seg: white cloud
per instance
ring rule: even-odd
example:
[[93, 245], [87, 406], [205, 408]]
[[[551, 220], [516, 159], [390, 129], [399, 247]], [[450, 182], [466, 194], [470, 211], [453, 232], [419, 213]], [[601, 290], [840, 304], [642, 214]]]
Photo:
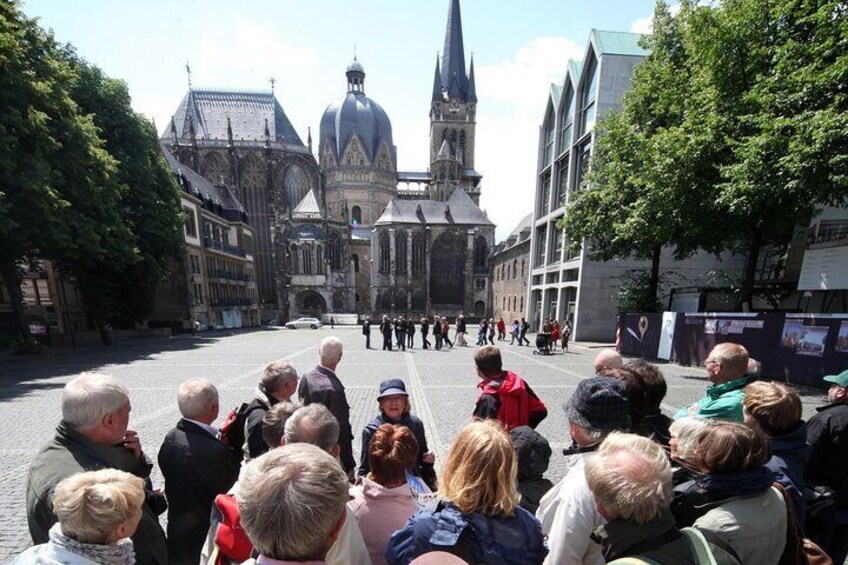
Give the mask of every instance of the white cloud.
[[[643, 18], [638, 19], [633, 22], [630, 27], [630, 32], [634, 33], [647, 34], [652, 33], [653, 13]], [[681, 8], [680, 4], [670, 4], [669, 7], [670, 12], [673, 16], [678, 14]]]
[[[551, 83], [560, 84], [564, 78], [568, 59], [583, 60], [584, 47], [565, 37], [536, 38], [521, 46], [511, 59], [476, 69], [479, 101], [475, 168], [484, 175], [481, 206], [497, 226], [497, 239], [503, 239], [532, 208], [537, 169], [538, 133]], [[488, 110], [496, 106], [498, 111]]]

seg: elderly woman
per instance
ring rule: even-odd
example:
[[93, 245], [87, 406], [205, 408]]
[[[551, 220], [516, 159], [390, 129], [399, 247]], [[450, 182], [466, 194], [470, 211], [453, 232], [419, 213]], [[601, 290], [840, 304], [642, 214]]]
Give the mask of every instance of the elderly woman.
[[531, 565], [542, 563], [548, 553], [541, 526], [534, 516], [519, 506], [520, 495], [517, 490], [517, 466], [515, 454], [510, 436], [496, 420], [485, 420], [469, 424], [460, 432], [451, 448], [440, 483], [440, 500], [435, 510], [424, 510], [412, 516], [403, 528], [392, 535], [386, 553], [387, 563], [406, 565], [419, 555], [435, 550], [449, 552], [470, 563]]
[[350, 490], [354, 498], [347, 504], [356, 518], [372, 561], [376, 565], [384, 565], [386, 548], [390, 537], [393, 532], [403, 527], [409, 517], [420, 509], [407, 481], [406, 472], [415, 463], [418, 452], [418, 446], [414, 435], [408, 427], [383, 424], [375, 431], [368, 447], [369, 472], [366, 477], [361, 477], [356, 487]]
[[772, 486], [776, 475], [765, 466], [770, 457], [768, 441], [762, 432], [746, 425], [733, 422], [720, 422], [702, 429], [695, 444], [695, 467], [701, 475], [697, 481], [699, 499], [693, 510], [698, 515], [693, 526], [711, 533], [714, 537], [732, 548], [743, 563], [778, 563], [787, 542], [787, 510], [782, 493]]
[[14, 561], [13, 565], [46, 564], [93, 565], [130, 565], [136, 563], [131, 537], [135, 532], [142, 517], [142, 505], [145, 499], [144, 480], [129, 473], [112, 469], [93, 471], [75, 474], [58, 483], [53, 495], [53, 509], [59, 521], [49, 530], [49, 542], [29, 548]]
[[428, 446], [422, 421], [410, 413], [410, 404], [404, 381], [400, 379], [388, 379], [380, 383], [379, 392], [377, 399], [380, 412], [362, 431], [362, 446], [358, 476], [366, 476], [369, 471], [369, 447], [372, 438], [379, 427], [386, 423], [404, 426], [410, 429], [416, 438], [418, 451], [416, 459], [410, 469], [414, 475], [421, 477], [431, 490], [436, 490], [436, 475], [433, 465], [436, 456], [428, 450]]

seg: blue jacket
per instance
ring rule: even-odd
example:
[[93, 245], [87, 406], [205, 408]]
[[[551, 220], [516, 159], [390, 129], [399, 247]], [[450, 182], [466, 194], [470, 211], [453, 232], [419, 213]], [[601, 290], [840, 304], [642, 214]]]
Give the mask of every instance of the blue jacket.
[[772, 457], [765, 465], [776, 473], [777, 479], [786, 489], [795, 504], [797, 517], [803, 528], [806, 511], [806, 502], [803, 496], [804, 485], [804, 467], [810, 456], [811, 448], [807, 443], [807, 425], [802, 421], [795, 430], [785, 435], [772, 437], [769, 440], [772, 453]]
[[467, 514], [461, 512], [449, 502], [441, 501], [435, 511], [423, 510], [410, 517], [403, 529], [397, 531], [391, 536], [386, 552], [387, 565], [406, 565], [419, 555], [433, 551], [443, 551], [456, 555], [470, 563], [482, 563], [488, 565], [527, 565], [542, 564], [549, 551], [539, 521], [523, 508], [516, 508], [514, 516], [507, 518], [485, 516], [479, 513]]

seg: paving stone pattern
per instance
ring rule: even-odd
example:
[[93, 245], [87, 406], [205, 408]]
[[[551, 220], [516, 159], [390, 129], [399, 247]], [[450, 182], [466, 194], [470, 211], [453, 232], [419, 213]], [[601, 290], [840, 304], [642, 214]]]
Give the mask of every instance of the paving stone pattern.
[[[0, 419], [4, 436], [0, 444], [0, 493], [5, 507], [0, 522], [0, 562], [5, 562], [30, 544], [25, 512], [25, 487], [27, 467], [35, 453], [51, 436], [60, 416], [61, 391], [65, 383], [85, 370], [105, 371], [125, 381], [131, 392], [130, 426], [138, 431], [146, 453], [154, 460], [165, 434], [179, 420], [175, 391], [183, 380], [195, 377], [207, 377], [220, 389], [222, 413], [251, 398], [262, 369], [268, 362], [283, 357], [291, 359], [300, 373], [317, 363], [317, 345], [323, 337], [336, 333], [345, 343], [345, 353], [337, 373], [346, 387], [351, 410], [355, 457], [359, 457], [362, 428], [377, 414], [377, 386], [382, 379], [403, 377], [410, 393], [413, 412], [424, 421], [431, 450], [437, 454], [437, 468], [458, 431], [469, 421], [476, 396], [477, 377], [473, 365], [474, 346], [425, 352], [416, 347], [405, 352], [367, 350], [357, 327], [314, 330], [272, 329], [237, 332], [211, 332], [162, 340], [145, 340], [104, 348], [49, 354], [34, 358], [0, 358]], [[592, 375], [594, 349], [572, 344], [570, 353], [547, 356], [534, 355], [531, 347], [510, 346], [503, 342], [504, 366], [526, 379], [548, 406], [549, 415], [538, 430], [550, 440], [554, 453], [548, 475], [556, 482], [565, 470], [561, 449], [570, 444], [562, 407], [579, 379]], [[662, 365], [670, 389], [663, 408], [669, 413], [701, 396], [707, 383], [703, 368]], [[804, 414], [808, 418], [825, 399], [821, 391], [803, 390]], [[164, 484], [157, 466], [152, 478], [158, 488]], [[382, 342], [374, 331], [371, 343]]]

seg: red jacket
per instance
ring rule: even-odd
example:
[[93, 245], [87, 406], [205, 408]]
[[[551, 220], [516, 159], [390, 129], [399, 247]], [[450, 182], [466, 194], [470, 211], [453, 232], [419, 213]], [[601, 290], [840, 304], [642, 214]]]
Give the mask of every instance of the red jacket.
[[504, 371], [500, 379], [485, 380], [478, 383], [479, 392], [474, 414], [475, 419], [497, 419], [506, 427], [507, 431], [519, 426], [529, 426], [534, 428], [548, 415], [545, 405], [536, 395], [525, 381], [510, 371]]

